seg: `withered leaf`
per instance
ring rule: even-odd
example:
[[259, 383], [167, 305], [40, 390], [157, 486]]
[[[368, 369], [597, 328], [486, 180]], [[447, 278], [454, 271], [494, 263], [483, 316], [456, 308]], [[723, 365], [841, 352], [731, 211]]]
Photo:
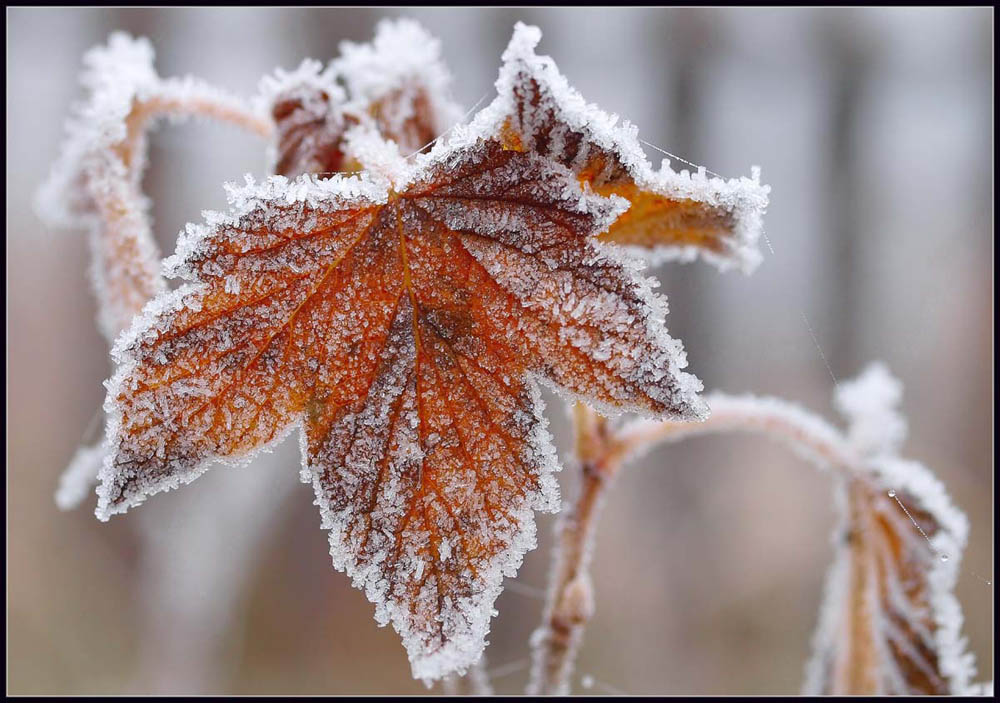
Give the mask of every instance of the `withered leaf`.
[[380, 20], [371, 43], [357, 44], [345, 41], [340, 44], [341, 55], [331, 63], [331, 70], [342, 79], [347, 92], [351, 110], [371, 116], [382, 137], [395, 141], [403, 154], [411, 154], [426, 147], [461, 118], [461, 110], [449, 95], [450, 74], [441, 58], [440, 42], [413, 20], [403, 18], [395, 20]]
[[961, 636], [962, 613], [953, 591], [968, 530], [967, 518], [953, 506], [942, 484], [921, 464], [899, 458], [898, 450], [905, 436], [905, 423], [895, 408], [902, 389], [881, 365], [874, 365], [857, 379], [841, 383], [836, 394], [837, 404], [850, 419], [849, 441], [863, 458], [865, 469], [839, 482], [841, 525], [838, 529], [835, 561], [827, 579], [826, 593], [805, 688], [810, 694], [855, 695], [944, 695], [965, 693], [975, 668]]
[[555, 457], [541, 412], [538, 379], [602, 408], [682, 419], [702, 417], [699, 381], [682, 372], [684, 352], [662, 329], [662, 304], [628, 263], [596, 241], [627, 203], [587, 192], [566, 167], [537, 153], [506, 150], [500, 142], [462, 132], [457, 139], [394, 169], [395, 182], [380, 180], [379, 169], [354, 177], [274, 179], [231, 192], [235, 210], [188, 231], [170, 265], [191, 283], [155, 299], [114, 349], [120, 368], [108, 386], [111, 455], [102, 472], [98, 511], [105, 520], [155, 493], [194, 480], [213, 459], [242, 462], [300, 425], [305, 478], [313, 483], [336, 566], [350, 574], [376, 605], [376, 617], [400, 631], [417, 677], [430, 680], [470, 665], [482, 652], [493, 602], [534, 541], [533, 510], [556, 508]]
[[275, 124], [273, 173], [293, 178], [306, 173], [333, 175], [345, 168], [345, 159], [342, 140], [346, 130], [358, 122], [343, 111], [347, 96], [330, 71], [325, 71], [318, 61], [307, 59], [294, 71], [286, 72], [279, 69], [274, 75], [265, 77], [261, 82], [261, 100], [266, 106]]
[[885, 488], [893, 482], [856, 480], [846, 485], [846, 516], [834, 566], [829, 576], [823, 622], [814, 644], [816, 651], [811, 667], [807, 691], [823, 695], [945, 695], [962, 692], [968, 664], [958, 634], [961, 625], [960, 612], [952, 594], [955, 566], [947, 562], [959, 559], [958, 536], [915, 494], [905, 490]]
[[307, 173], [329, 176], [337, 172], [358, 170], [359, 165], [346, 151], [343, 136], [353, 126], [368, 118], [384, 139], [393, 140], [406, 155], [425, 148], [459, 119], [460, 109], [449, 96], [450, 76], [440, 57], [440, 43], [413, 20], [379, 21], [372, 43], [341, 42], [341, 54], [325, 71], [317, 61], [307, 60], [294, 72], [280, 71], [263, 81], [263, 99], [269, 107], [277, 128], [275, 173], [292, 177]]

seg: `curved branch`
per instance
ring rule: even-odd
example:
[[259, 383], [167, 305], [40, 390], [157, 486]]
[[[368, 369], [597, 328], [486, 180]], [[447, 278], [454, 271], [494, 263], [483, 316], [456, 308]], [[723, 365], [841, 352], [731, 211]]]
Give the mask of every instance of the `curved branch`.
[[851, 446], [842, 432], [826, 421], [792, 403], [777, 398], [731, 395], [717, 392], [706, 397], [712, 411], [708, 419], [700, 423], [656, 422], [643, 419], [634, 421], [621, 428], [617, 438], [627, 459], [632, 459], [662, 442], [674, 442], [694, 436], [735, 431], [757, 432], [779, 439], [812, 463], [820, 467], [831, 467], [850, 476], [863, 472], [863, 461]]
[[250, 108], [241, 100], [225, 93], [197, 79], [162, 79], [155, 91], [133, 102], [132, 110], [126, 119], [127, 137], [114, 148], [125, 165], [130, 169], [144, 157], [144, 139], [153, 123], [158, 119], [166, 117], [177, 119], [192, 117], [201, 117], [237, 126], [264, 138], [270, 137], [274, 129], [273, 120], [268, 116], [263, 116]]
[[594, 601], [589, 569], [598, 519], [608, 490], [621, 465], [622, 453], [605, 420], [580, 402], [572, 409], [576, 432], [576, 453], [582, 472], [582, 483], [571, 508], [561, 513], [556, 526], [557, 541], [541, 626], [531, 635], [532, 664], [527, 693], [534, 695], [567, 695], [570, 689], [570, 679], [585, 627], [594, 612]]
[[109, 148], [97, 148], [83, 160], [86, 191], [92, 198], [98, 221], [92, 232], [92, 275], [98, 299], [100, 327], [109, 341], [113, 341], [150, 299], [167, 288], [160, 274], [160, 253], [153, 238], [147, 201], [141, 190], [141, 174], [146, 162], [147, 134], [156, 120], [166, 117], [177, 119], [199, 116], [233, 124], [266, 138], [274, 130], [271, 120], [258, 115], [236, 98], [227, 95], [202, 82], [190, 79], [164, 79], [134, 99], [131, 110], [124, 120], [126, 137]]
[[897, 433], [889, 421], [896, 393], [874, 392], [875, 401], [890, 403], [871, 416], [857, 412], [845, 398], [880, 380], [867, 375], [838, 390], [838, 403], [852, 422], [847, 435], [826, 421], [784, 400], [716, 393], [707, 397], [713, 414], [702, 423], [634, 421], [613, 432], [590, 410], [578, 405], [574, 412], [578, 454], [583, 470], [583, 486], [570, 511], [559, 523], [555, 559], [543, 622], [532, 638], [533, 666], [528, 693], [565, 695], [584, 627], [594, 611], [588, 569], [596, 522], [609, 481], [625, 461], [658, 444], [700, 435], [734, 431], [756, 432], [778, 438], [814, 465], [833, 468], [843, 495], [834, 566], [828, 575], [825, 600], [814, 642], [814, 656], [808, 670], [807, 690], [829, 694], [954, 693], [965, 692], [975, 667], [960, 635], [962, 613], [952, 591], [967, 530], [966, 518], [952, 506], [943, 486], [922, 465], [899, 458], [895, 441], [869, 446], [857, 440], [871, 432], [859, 432], [866, 423], [896, 439]]

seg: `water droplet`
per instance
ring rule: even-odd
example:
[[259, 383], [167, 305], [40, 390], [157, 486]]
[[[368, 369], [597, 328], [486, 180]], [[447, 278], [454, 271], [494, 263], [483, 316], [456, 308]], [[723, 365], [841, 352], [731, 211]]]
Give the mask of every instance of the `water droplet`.
[[949, 556], [946, 554], [941, 554], [940, 558], [942, 562], [946, 562], [949, 560]]
[[895, 498], [896, 494], [896, 491], [893, 489], [889, 489], [888, 492], [888, 496], [891, 498]]

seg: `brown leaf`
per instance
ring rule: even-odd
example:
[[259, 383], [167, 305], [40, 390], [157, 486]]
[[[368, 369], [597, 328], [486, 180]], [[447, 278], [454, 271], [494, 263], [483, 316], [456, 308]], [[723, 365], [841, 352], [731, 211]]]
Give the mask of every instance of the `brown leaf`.
[[332, 69], [343, 80], [353, 111], [371, 116], [378, 131], [384, 138], [393, 140], [406, 155], [422, 150], [459, 120], [461, 111], [451, 98], [449, 88], [451, 77], [441, 58], [440, 42], [414, 21], [405, 19], [379, 21], [373, 42], [362, 44], [344, 42], [340, 44], [341, 56], [332, 63]]
[[115, 350], [122, 365], [109, 387], [112, 457], [102, 474], [99, 514], [105, 518], [198, 476], [212, 459], [244, 460], [301, 424], [305, 477], [314, 483], [336, 566], [345, 569], [377, 605], [376, 617], [401, 632], [417, 676], [431, 680], [478, 659], [502, 577], [512, 575], [534, 540], [532, 510], [555, 508], [554, 452], [546, 433], [535, 379], [544, 380], [599, 406], [673, 418], [700, 418], [699, 382], [680, 371], [684, 354], [661, 328], [659, 305], [645, 282], [594, 240], [621, 211], [622, 202], [583, 192], [571, 171], [536, 154], [506, 150], [498, 142], [480, 139], [440, 149], [421, 159], [406, 182], [388, 189], [371, 178], [273, 180], [235, 193], [236, 212], [190, 231], [172, 265], [193, 282], [158, 299]]
[[905, 436], [905, 422], [896, 409], [902, 386], [878, 363], [868, 368], [859, 378], [839, 384], [834, 400], [850, 421], [849, 442], [861, 457], [863, 470], [856, 470], [838, 484], [841, 519], [834, 563], [827, 580], [825, 603], [814, 642], [815, 654], [808, 671], [807, 692], [815, 694], [858, 695], [916, 694], [939, 695], [964, 693], [975, 667], [960, 635], [963, 615], [953, 592], [968, 530], [967, 519], [952, 505], [942, 484], [922, 465], [899, 458], [898, 451]]
[[962, 620], [946, 582], [954, 582], [954, 566], [947, 563], [960, 557], [959, 537], [943, 525], [940, 516], [912, 491], [888, 488], [886, 482], [856, 479], [846, 487], [847, 510], [836, 560], [827, 585], [827, 603], [815, 644], [817, 651], [810, 674], [809, 692], [824, 695], [945, 695], [959, 692], [965, 663], [956, 634]]
[[289, 73], [279, 71], [277, 75], [264, 80], [262, 85], [266, 101], [275, 124], [275, 156], [273, 172], [290, 177], [308, 173], [330, 176], [347, 168], [342, 139], [345, 131], [358, 121], [345, 114], [344, 105], [346, 98], [343, 90], [317, 61], [305, 60], [296, 71]]

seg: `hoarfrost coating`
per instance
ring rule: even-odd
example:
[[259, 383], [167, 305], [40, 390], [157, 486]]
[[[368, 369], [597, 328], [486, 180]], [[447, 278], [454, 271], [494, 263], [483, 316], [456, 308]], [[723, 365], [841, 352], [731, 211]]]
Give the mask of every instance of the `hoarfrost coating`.
[[[504, 576], [512, 576], [534, 541], [533, 511], [556, 508], [555, 453], [541, 413], [540, 382], [613, 414], [624, 410], [685, 421], [705, 417], [700, 381], [686, 373], [684, 349], [662, 327], [667, 304], [623, 245], [687, 257], [694, 249], [721, 266], [751, 267], [768, 188], [755, 178], [732, 181], [650, 167], [638, 144], [635, 129], [583, 102], [547, 58], [533, 55], [539, 31], [518, 24], [497, 82], [498, 98], [467, 126], [456, 127], [426, 153], [404, 153], [457, 119], [436, 43], [412, 22], [382, 24], [372, 46], [349, 45], [328, 70], [311, 61], [263, 81], [254, 112], [191, 79], [157, 79], [148, 43], [111, 39], [140, 58], [137, 79], [119, 81], [107, 137], [80, 140], [88, 157], [110, 163], [107, 180], [85, 170], [90, 194], [111, 191], [137, 225], [104, 230], [110, 242], [152, 242], [138, 181], [145, 153], [144, 128], [131, 133], [126, 123], [147, 97], [152, 103], [140, 120], [199, 112], [185, 102], [203, 100], [203, 113], [251, 125], [263, 135], [273, 127], [261, 113], [285, 99], [319, 139], [295, 142], [300, 149], [340, 149], [364, 169], [354, 176], [309, 172], [311, 155], [294, 153], [288, 168], [298, 177], [275, 176], [227, 188], [231, 208], [186, 228], [162, 273], [189, 281], [173, 292], [160, 290], [128, 324], [111, 350], [117, 367], [105, 406], [110, 450], [100, 471], [97, 515], [103, 519], [194, 479], [214, 460], [240, 464], [299, 429], [305, 480], [313, 483], [334, 561], [376, 605], [376, 619], [400, 632], [416, 676], [429, 681], [478, 661]], [[101, 272], [114, 271], [110, 257], [95, 257]], [[162, 285], [155, 270], [143, 279]], [[149, 247], [140, 261], [156, 259]]]
[[439, 150], [412, 163], [369, 139], [358, 156], [384, 164], [372, 175], [270, 179], [230, 188], [231, 212], [206, 215], [206, 225], [187, 228], [165, 270], [191, 282], [150, 302], [114, 348], [119, 368], [108, 389], [109, 436], [114, 452], [103, 469], [98, 512], [104, 518], [196, 478], [213, 458], [242, 463], [301, 424], [305, 475], [314, 484], [336, 567], [346, 570], [376, 605], [376, 617], [399, 630], [418, 677], [429, 680], [474, 663], [483, 649], [493, 602], [534, 540], [532, 510], [555, 508], [554, 453], [541, 416], [535, 376], [608, 407], [685, 418], [701, 414], [697, 381], [680, 370], [685, 363], [679, 345], [667, 336], [651, 285], [592, 239], [623, 211], [624, 200], [586, 192], [563, 166], [532, 153], [507, 151], [491, 140]]

